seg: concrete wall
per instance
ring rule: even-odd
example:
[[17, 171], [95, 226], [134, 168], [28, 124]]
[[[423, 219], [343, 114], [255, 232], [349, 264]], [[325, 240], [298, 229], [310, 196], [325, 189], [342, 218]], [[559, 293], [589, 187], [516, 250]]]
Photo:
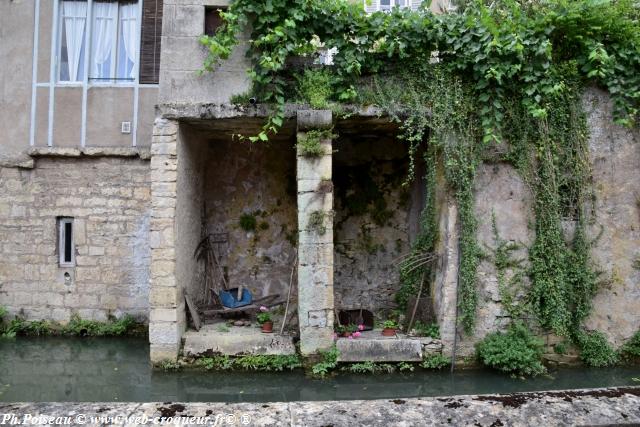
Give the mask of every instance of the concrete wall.
[[246, 72], [250, 64], [245, 56], [248, 33], [242, 35], [236, 48], [230, 57], [213, 72], [200, 73], [206, 57], [206, 48], [199, 43], [198, 39], [204, 32], [204, 6], [228, 6], [228, 0], [165, 0], [164, 5], [160, 84], [159, 103], [181, 103], [186, 102], [227, 103], [232, 95], [244, 93], [250, 88], [250, 82]]
[[[86, 146], [100, 147], [107, 146], [132, 146], [134, 134], [121, 134], [121, 121], [135, 122], [134, 106], [136, 102], [133, 95], [135, 84], [106, 86], [89, 81], [87, 95], [83, 98], [82, 83], [70, 85], [53, 83], [53, 107], [49, 106], [51, 90], [50, 84], [51, 44], [53, 30], [54, 0], [15, 0], [0, 2], [0, 58], [3, 65], [0, 70], [0, 121], [13, 124], [6, 127], [0, 142], [0, 160], [15, 158], [29, 148], [30, 138], [32, 94], [35, 90], [34, 146], [46, 146], [49, 140], [49, 117], [53, 117], [51, 142], [54, 147], [77, 147], [81, 145], [82, 110], [86, 102]], [[137, 146], [150, 146], [155, 104], [158, 96], [158, 85], [140, 86], [137, 107], [138, 129], [136, 139]], [[36, 50], [34, 45], [36, 2], [40, 8], [38, 20], [39, 37]], [[32, 84], [32, 73], [36, 66], [36, 85]]]
[[[32, 320], [48, 319], [66, 322], [74, 312], [87, 319], [106, 320], [108, 315], [131, 313], [143, 320], [147, 319], [148, 299], [149, 250], [148, 246], [150, 203], [148, 162], [135, 158], [37, 158], [34, 169], [0, 168], [0, 243], [0, 306], [6, 307], [11, 315], [20, 315]], [[57, 243], [58, 239], [56, 218], [60, 216], [74, 216], [75, 267], [59, 268]]]

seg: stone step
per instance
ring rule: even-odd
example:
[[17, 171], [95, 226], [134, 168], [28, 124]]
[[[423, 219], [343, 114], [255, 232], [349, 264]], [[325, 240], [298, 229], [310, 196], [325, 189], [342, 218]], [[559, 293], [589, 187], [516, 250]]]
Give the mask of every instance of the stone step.
[[374, 333], [380, 334], [380, 331], [372, 331], [364, 336], [357, 339], [339, 338], [336, 343], [339, 354], [338, 361], [343, 362], [362, 362], [366, 361], [379, 362], [418, 362], [422, 360], [423, 356], [423, 345], [421, 339], [417, 338], [409, 338], [404, 336], [388, 337], [383, 337]]

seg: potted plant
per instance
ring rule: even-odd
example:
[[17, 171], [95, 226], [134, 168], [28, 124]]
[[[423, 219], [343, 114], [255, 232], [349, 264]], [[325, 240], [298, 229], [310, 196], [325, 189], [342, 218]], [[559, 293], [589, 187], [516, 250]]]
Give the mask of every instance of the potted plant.
[[360, 329], [358, 325], [352, 324], [348, 324], [350, 325], [341, 325], [337, 326], [336, 331], [338, 336], [347, 337], [351, 337], [355, 338], [361, 335], [359, 331]]
[[257, 322], [261, 325], [262, 333], [272, 333], [273, 323], [271, 318], [271, 314], [266, 306], [260, 306], [260, 313], [257, 314]]
[[392, 320], [387, 320], [383, 322], [383, 326], [382, 335], [385, 336], [395, 336], [396, 334], [396, 330], [398, 329], [398, 325], [396, 321]]

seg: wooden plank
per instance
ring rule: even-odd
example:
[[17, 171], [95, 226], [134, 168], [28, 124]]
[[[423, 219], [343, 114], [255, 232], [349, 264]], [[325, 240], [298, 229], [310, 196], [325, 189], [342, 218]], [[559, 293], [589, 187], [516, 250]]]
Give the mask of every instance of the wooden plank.
[[201, 321], [199, 316], [195, 305], [188, 294], [185, 291], [185, 300], [196, 330], [197, 331], [199, 331], [201, 327]]

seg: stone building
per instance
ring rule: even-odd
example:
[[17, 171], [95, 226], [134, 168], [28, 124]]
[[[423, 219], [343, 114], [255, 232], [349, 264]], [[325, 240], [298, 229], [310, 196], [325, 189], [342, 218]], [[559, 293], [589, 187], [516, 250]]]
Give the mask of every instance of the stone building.
[[[287, 293], [292, 269], [297, 266], [292, 298], [297, 310], [301, 353], [310, 355], [333, 344], [334, 315], [338, 308], [387, 312], [395, 307], [393, 296], [400, 287], [396, 259], [410, 249], [425, 199], [419, 183], [408, 189], [400, 185], [403, 177], [393, 173], [408, 162], [406, 150], [396, 141], [397, 127], [374, 109], [355, 109], [347, 119], [333, 117], [330, 111], [313, 111], [304, 106], [288, 105], [283, 130], [267, 146], [249, 146], [234, 140], [233, 135], [258, 131], [268, 111], [262, 106], [236, 106], [229, 99], [249, 89], [243, 43], [214, 73], [200, 73], [206, 53], [197, 38], [216, 26], [216, 8], [228, 5], [225, 0], [147, 0], [119, 1], [15, 0], [0, 2], [2, 100], [0, 116], [6, 125], [0, 144], [0, 304], [12, 315], [65, 322], [74, 314], [99, 321], [128, 312], [148, 322], [152, 361], [176, 358], [188, 326], [185, 293], [202, 302], [202, 266], [193, 255], [203, 235], [214, 235], [226, 279], [233, 286], [245, 286], [256, 296]], [[597, 223], [602, 235], [592, 254], [611, 284], [600, 290], [587, 325], [603, 331], [618, 345], [640, 328], [640, 214], [638, 200], [640, 153], [637, 133], [611, 123], [611, 105], [605, 93], [590, 89], [583, 97], [591, 131], [590, 150], [596, 191]], [[510, 165], [486, 160], [478, 171], [476, 195], [480, 245], [492, 246], [491, 216], [494, 212], [503, 238], [528, 244], [532, 240], [530, 191]], [[456, 332], [457, 205], [444, 186], [439, 191], [439, 262], [430, 297], [440, 326], [444, 353], [451, 353]], [[473, 342], [504, 325], [493, 264], [483, 261], [478, 272], [479, 301], [477, 334], [458, 343], [460, 356], [471, 353]], [[309, 130], [333, 127], [340, 137], [323, 141], [324, 153], [313, 160], [294, 151], [295, 142]], [[424, 350], [420, 342], [406, 344], [410, 354]], [[252, 217], [253, 227], [241, 227], [241, 217]], [[382, 0], [367, 5], [383, 9], [387, 3]]]

